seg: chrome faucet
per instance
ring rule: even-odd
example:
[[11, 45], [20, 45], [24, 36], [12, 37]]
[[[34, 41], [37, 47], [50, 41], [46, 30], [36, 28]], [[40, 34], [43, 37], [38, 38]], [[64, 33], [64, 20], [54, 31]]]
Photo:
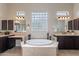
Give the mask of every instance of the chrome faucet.
[[48, 32], [47, 34], [47, 39], [51, 40], [51, 34], [50, 36]]

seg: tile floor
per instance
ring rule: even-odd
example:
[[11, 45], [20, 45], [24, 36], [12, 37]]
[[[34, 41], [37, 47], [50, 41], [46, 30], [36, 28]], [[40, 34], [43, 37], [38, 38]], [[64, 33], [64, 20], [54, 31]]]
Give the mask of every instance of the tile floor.
[[21, 51], [21, 47], [15, 47], [11, 49], [9, 49], [6, 51], [2, 53], [0, 53], [0, 56], [21, 56], [22, 55]]
[[58, 50], [58, 54], [56, 55], [61, 56], [79, 56], [79, 50]]
[[[22, 47], [15, 47], [13, 48], [8, 50], [2, 53], [0, 53], [0, 56], [21, 56], [22, 55], [21, 48]], [[57, 55], [60, 56], [79, 56], [79, 50], [58, 50]]]

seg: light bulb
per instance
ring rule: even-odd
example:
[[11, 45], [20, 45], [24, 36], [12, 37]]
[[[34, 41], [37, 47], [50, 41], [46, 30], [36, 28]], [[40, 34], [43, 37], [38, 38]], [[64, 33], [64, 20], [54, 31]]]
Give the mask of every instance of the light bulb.
[[16, 18], [17, 19], [18, 19], [17, 15]]
[[61, 18], [64, 19], [64, 17]]
[[70, 17], [67, 18], [70, 19]]
[[67, 18], [68, 17], [65, 17], [65, 21]]

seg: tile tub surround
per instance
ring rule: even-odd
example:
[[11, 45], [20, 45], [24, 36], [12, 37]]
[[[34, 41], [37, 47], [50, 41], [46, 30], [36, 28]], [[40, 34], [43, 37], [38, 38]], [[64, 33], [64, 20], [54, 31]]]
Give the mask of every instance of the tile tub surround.
[[56, 56], [57, 54], [57, 49], [58, 51], [57, 45], [58, 47], [58, 42], [54, 42], [54, 43], [50, 45], [38, 46], [34, 46], [26, 44], [25, 45], [22, 41], [21, 43], [22, 51], [22, 55], [25, 56]]

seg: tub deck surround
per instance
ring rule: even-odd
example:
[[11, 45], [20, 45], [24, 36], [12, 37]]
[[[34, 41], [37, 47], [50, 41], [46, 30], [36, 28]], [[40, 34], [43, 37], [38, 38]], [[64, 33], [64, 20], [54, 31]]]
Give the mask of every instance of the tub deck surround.
[[[53, 42], [52, 44], [44, 45], [34, 45], [26, 43], [26, 44], [23, 42], [21, 42], [22, 51], [22, 55], [25, 56], [56, 56], [57, 55], [58, 47], [58, 42]], [[40, 40], [42, 40], [41, 38]]]

